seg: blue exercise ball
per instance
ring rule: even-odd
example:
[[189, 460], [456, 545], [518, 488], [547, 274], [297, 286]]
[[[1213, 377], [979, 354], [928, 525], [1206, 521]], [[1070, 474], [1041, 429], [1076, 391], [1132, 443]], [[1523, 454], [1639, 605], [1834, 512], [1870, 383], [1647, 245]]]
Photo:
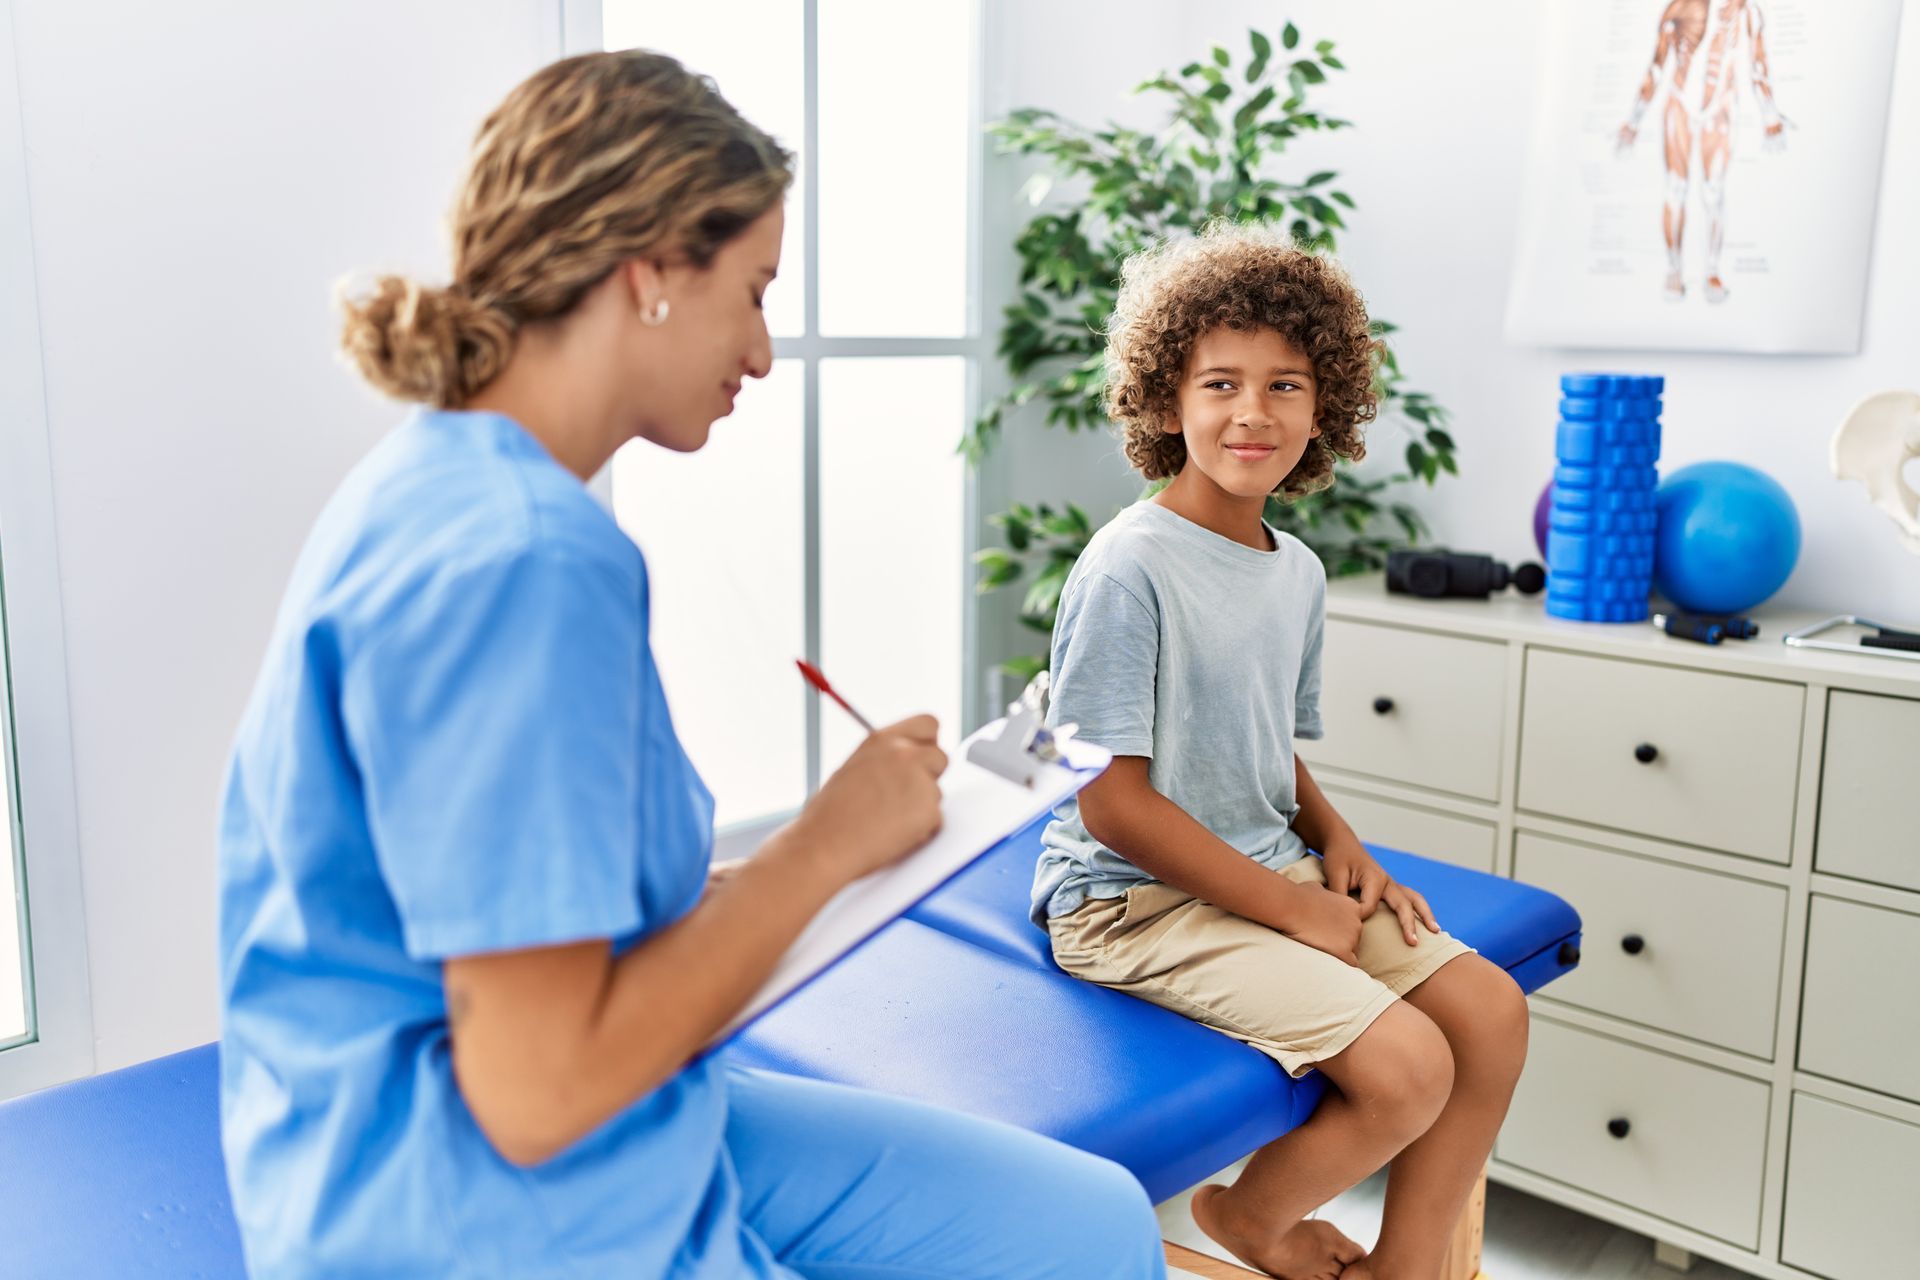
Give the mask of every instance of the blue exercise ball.
[[1777, 481], [1750, 466], [1726, 460], [1691, 464], [1672, 473], [1659, 485], [1656, 496], [1657, 526], [1653, 581], [1656, 592], [1686, 611], [1711, 615], [1735, 615], [1754, 608], [1778, 591], [1792, 573], [1801, 547], [1801, 525], [1789, 494]]

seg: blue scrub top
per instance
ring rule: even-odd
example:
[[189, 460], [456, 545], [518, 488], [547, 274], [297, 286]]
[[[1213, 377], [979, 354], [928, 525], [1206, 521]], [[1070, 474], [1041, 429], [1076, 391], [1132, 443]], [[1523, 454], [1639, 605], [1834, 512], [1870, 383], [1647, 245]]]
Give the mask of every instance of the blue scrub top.
[[581, 484], [513, 421], [488, 413], [418, 412], [374, 449], [328, 504], [301, 555], [231, 757], [219, 827], [223, 1138], [233, 1200], [254, 1277], [738, 1277], [782, 1274], [739, 1224], [738, 1190], [722, 1145], [727, 1106], [724, 1070], [713, 1058], [693, 1064], [549, 1162], [526, 1170], [503, 1161], [477, 1127], [453, 1078], [441, 962], [449, 957], [603, 938], [623, 949], [687, 912], [702, 891], [711, 850], [712, 799], [678, 743], [648, 645], [648, 581], [641, 553]]

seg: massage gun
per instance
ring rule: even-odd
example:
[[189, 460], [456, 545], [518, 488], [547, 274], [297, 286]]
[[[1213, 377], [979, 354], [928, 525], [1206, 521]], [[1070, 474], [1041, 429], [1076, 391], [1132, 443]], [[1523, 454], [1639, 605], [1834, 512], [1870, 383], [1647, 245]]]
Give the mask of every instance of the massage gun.
[[1436, 548], [1424, 550], [1405, 550], [1389, 552], [1386, 569], [1387, 591], [1431, 598], [1452, 597], [1487, 598], [1491, 593], [1511, 586], [1527, 596], [1538, 593], [1545, 586], [1546, 572], [1538, 563], [1526, 562], [1514, 568], [1483, 554], [1451, 552]]

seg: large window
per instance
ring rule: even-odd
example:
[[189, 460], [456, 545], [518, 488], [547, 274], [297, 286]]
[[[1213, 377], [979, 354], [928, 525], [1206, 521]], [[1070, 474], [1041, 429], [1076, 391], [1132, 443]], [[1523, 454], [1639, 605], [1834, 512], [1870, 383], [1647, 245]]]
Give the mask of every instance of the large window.
[[900, 4], [895, 0], [720, 0], [694, 7], [643, 0], [602, 0], [606, 47], [660, 49], [710, 77], [740, 110], [799, 156], [799, 179], [789, 200], [781, 273], [766, 299], [776, 358], [772, 376], [747, 387], [700, 454], [677, 455], [637, 442], [614, 460], [615, 514], [646, 552], [653, 582], [653, 642], [679, 733], [716, 796], [719, 826], [749, 832], [792, 809], [856, 746], [857, 729], [802, 686], [792, 659], [813, 658], [852, 702], [877, 722], [931, 710], [954, 740], [967, 702], [968, 475], [954, 450], [975, 403], [980, 341], [972, 207], [978, 161], [974, 3]]
[[0, 1050], [27, 1041], [31, 1030], [28, 1012], [25, 936], [26, 905], [22, 887], [20, 830], [15, 820], [13, 720], [4, 660], [5, 640], [4, 579], [0, 577]]
[[37, 294], [10, 1], [0, 0], [0, 281], [0, 447], [0, 1099], [88, 1073], [94, 1060], [73, 784], [65, 645], [41, 356]]

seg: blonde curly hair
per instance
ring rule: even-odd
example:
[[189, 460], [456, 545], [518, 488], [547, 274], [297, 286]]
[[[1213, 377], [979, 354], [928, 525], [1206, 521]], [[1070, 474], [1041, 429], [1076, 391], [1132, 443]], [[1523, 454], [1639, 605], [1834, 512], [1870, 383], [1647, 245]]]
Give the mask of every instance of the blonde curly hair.
[[342, 286], [342, 350], [369, 383], [395, 398], [457, 409], [500, 374], [523, 327], [564, 316], [623, 262], [639, 258], [682, 259], [705, 268], [723, 245], [782, 200], [793, 178], [793, 156], [737, 112], [709, 81], [662, 53], [631, 50], [588, 54], [552, 63], [522, 82], [483, 123], [474, 142], [464, 187], [449, 220], [453, 249], [452, 282], [436, 288], [396, 275], [381, 276], [364, 292]]
[[1379, 356], [1362, 297], [1343, 268], [1333, 259], [1308, 252], [1282, 234], [1259, 226], [1216, 223], [1190, 239], [1160, 242], [1126, 260], [1106, 347], [1107, 411], [1121, 434], [1128, 461], [1150, 481], [1171, 478], [1183, 468], [1188, 454], [1183, 437], [1163, 429], [1178, 415], [1178, 391], [1191, 351], [1202, 334], [1222, 326], [1241, 332], [1270, 328], [1311, 359], [1315, 381], [1315, 424], [1320, 433], [1274, 492], [1289, 501], [1332, 486], [1336, 459], [1357, 461], [1365, 456], [1364, 428], [1378, 409], [1374, 381]]

